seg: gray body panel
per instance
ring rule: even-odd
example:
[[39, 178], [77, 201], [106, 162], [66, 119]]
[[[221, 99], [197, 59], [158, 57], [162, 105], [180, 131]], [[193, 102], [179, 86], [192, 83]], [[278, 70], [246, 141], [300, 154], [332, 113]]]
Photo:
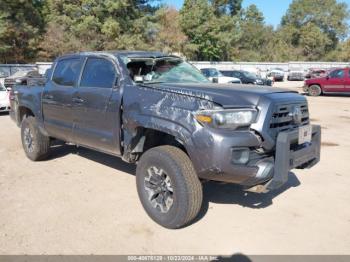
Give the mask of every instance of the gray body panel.
[[[25, 107], [30, 109], [37, 118], [43, 131], [47, 135], [104, 152], [123, 157], [124, 161], [133, 162], [138, 159], [131, 156], [143, 149], [141, 129], [155, 130], [172, 136], [184, 147], [190, 158], [199, 177], [206, 179], [230, 182], [250, 186], [264, 182], [271, 178], [272, 173], [260, 174], [261, 169], [274, 161], [277, 134], [271, 132], [269, 119], [273, 116], [276, 107], [286, 104], [306, 104], [306, 99], [295, 92], [287, 90], [243, 85], [224, 85], [207, 83], [201, 84], [180, 84], [176, 83], [137, 85], [130, 79], [128, 70], [122, 62], [123, 56], [144, 57], [161, 57], [161, 53], [136, 52], [128, 53], [98, 53], [94, 52], [65, 56], [57, 60], [73, 57], [78, 57], [84, 61], [89, 57], [102, 57], [113, 62], [119, 79], [113, 88], [103, 90], [97, 87], [79, 88], [79, 80], [76, 86], [69, 88], [62, 88], [51, 82], [51, 75], [44, 88], [40, 87], [15, 87], [18, 93], [16, 101], [18, 107]], [[194, 117], [194, 113], [200, 110], [219, 108], [256, 108], [259, 112], [258, 120], [249, 129], [236, 131], [215, 129], [202, 126]], [[251, 148], [251, 156], [247, 165], [236, 165], [231, 163], [231, 151], [239, 148]], [[257, 153], [259, 148], [265, 153]]]

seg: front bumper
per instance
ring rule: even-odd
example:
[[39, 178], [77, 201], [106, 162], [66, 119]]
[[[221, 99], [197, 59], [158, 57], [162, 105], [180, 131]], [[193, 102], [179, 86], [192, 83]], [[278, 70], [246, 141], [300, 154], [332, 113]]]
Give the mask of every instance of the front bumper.
[[275, 77], [274, 75], [274, 81], [284, 81], [284, 76], [280, 75], [276, 75]]
[[293, 169], [303, 169], [310, 168], [317, 164], [320, 160], [321, 136], [321, 127], [315, 124], [312, 128], [312, 139], [311, 143], [298, 147], [295, 149], [291, 149], [292, 145], [298, 140], [298, 130], [290, 132], [283, 132], [279, 133], [277, 140], [275, 156], [275, 160], [274, 173], [273, 178], [264, 185], [258, 185], [258, 190], [256, 191], [267, 192], [279, 188], [288, 181], [289, 171]]
[[[249, 132], [239, 132], [233, 136], [223, 136], [213, 135], [211, 139], [205, 140], [213, 142], [203, 144], [202, 153], [192, 158], [198, 174], [200, 178], [210, 180], [239, 184], [245, 186], [249, 191], [260, 192], [267, 192], [279, 188], [288, 181], [288, 175], [291, 169], [301, 169], [310, 168], [320, 161], [321, 131], [320, 126], [312, 126], [312, 142], [301, 145], [298, 145], [298, 137], [299, 133], [298, 129], [279, 133], [276, 143], [276, 149], [274, 153], [266, 154], [257, 154], [253, 148], [258, 148], [260, 141], [255, 135]], [[249, 160], [246, 164], [238, 165], [232, 163], [232, 151], [237, 148], [251, 148]]]
[[302, 88], [304, 93], [308, 93], [310, 91], [308, 89], [310, 88], [305, 84], [304, 84], [303, 88]]
[[8, 105], [0, 105], [0, 112], [9, 112], [10, 110], [10, 106]]

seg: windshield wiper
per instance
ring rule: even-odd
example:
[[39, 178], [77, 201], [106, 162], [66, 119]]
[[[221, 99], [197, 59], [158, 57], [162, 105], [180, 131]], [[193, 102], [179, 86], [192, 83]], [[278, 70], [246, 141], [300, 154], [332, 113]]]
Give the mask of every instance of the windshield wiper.
[[154, 84], [167, 83], [164, 81], [151, 81], [147, 82], [140, 83], [142, 84], [146, 84], [144, 85], [149, 84]]

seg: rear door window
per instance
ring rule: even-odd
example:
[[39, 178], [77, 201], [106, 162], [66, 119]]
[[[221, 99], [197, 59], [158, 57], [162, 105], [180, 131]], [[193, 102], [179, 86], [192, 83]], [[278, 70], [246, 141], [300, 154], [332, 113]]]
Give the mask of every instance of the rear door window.
[[59, 85], [66, 86], [72, 86], [76, 85], [81, 69], [81, 60], [78, 58], [75, 58], [71, 59], [66, 59], [58, 61], [57, 65], [56, 65], [52, 80], [57, 84]]
[[240, 78], [241, 77], [241, 73], [236, 71], [233, 72], [233, 77]]
[[94, 87], [107, 88], [111, 88], [115, 85], [116, 77], [116, 70], [114, 64], [110, 61], [103, 58], [88, 58], [84, 70], [81, 80], [80, 85], [82, 87]]

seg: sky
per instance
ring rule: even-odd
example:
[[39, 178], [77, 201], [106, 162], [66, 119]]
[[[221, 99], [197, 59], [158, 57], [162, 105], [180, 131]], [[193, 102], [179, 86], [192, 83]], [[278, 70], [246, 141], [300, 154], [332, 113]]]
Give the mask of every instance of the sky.
[[[265, 17], [265, 21], [267, 24], [272, 25], [275, 27], [279, 25], [281, 21], [282, 16], [285, 14], [292, 0], [257, 0], [243, 0], [243, 7], [245, 7], [251, 4], [254, 4], [258, 6], [259, 10], [263, 12]], [[163, 2], [169, 5], [174, 6], [178, 9], [180, 9], [183, 3], [183, 0], [164, 0]], [[350, 0], [343, 0], [343, 2], [348, 2], [346, 3], [350, 4]]]

